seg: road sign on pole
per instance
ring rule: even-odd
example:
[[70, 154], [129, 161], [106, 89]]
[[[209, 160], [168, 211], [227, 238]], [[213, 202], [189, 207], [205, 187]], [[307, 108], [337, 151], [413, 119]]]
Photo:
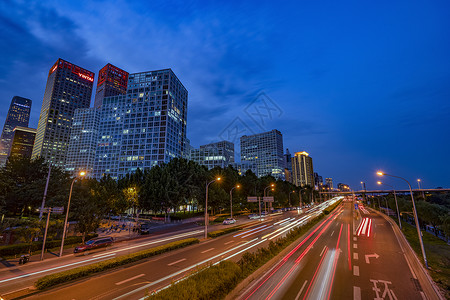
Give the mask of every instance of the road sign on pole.
[[64, 211], [64, 207], [53, 207], [52, 210], [53, 213], [58, 214], [62, 214]]
[[252, 197], [248, 196], [247, 199], [248, 202], [258, 202], [258, 197]]
[[265, 196], [267, 197], [263, 197], [263, 201], [266, 202], [274, 202], [274, 197], [272, 196]]

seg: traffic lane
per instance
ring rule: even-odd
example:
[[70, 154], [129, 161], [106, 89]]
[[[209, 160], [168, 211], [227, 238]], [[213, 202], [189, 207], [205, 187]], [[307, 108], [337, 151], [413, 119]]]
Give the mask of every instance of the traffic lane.
[[359, 286], [361, 290], [361, 297], [366, 298], [371, 297], [375, 298], [384, 295], [384, 297], [394, 299], [423, 299], [422, 290], [417, 279], [410, 269], [390, 224], [384, 218], [372, 213], [369, 216], [373, 224], [371, 236], [360, 235], [357, 239], [359, 258], [358, 263], [361, 271], [360, 277], [355, 279], [356, 281], [355, 286]]
[[[99, 282], [95, 283], [93, 279], [89, 282], [81, 282], [79, 286], [72, 285], [54, 292], [45, 293], [45, 297], [50, 299], [77, 299], [94, 297], [107, 298], [119, 296], [131, 292], [138, 286], [146, 284], [150, 282], [158, 282], [151, 286], [152, 289], [159, 289], [171, 283], [174, 277], [168, 275], [175, 274], [175, 279], [183, 276], [185, 272], [179, 273], [174, 270], [182, 270], [188, 266], [201, 262], [203, 258], [212, 257], [217, 256], [214, 261], [226, 258], [232, 255], [236, 255], [232, 259], [237, 260], [242, 254], [242, 250], [251, 247], [253, 251], [259, 244], [264, 245], [261, 240], [256, 240], [258, 236], [241, 239], [229, 235], [197, 245], [194, 250], [192, 245], [189, 249], [180, 249], [178, 253], [173, 253], [166, 256], [146, 262], [142, 264], [103, 276], [99, 276]], [[135, 297], [140, 298], [144, 294], [139, 292], [133, 294], [127, 295], [127, 299]], [[149, 269], [158, 270], [157, 273], [147, 274]], [[221, 254], [233, 248], [237, 248], [229, 253]], [[257, 228], [261, 223], [248, 229]], [[260, 231], [259, 235], [266, 234]], [[152, 262], [154, 265], [147, 265]], [[276, 230], [272, 226], [271, 230]], [[121, 283], [118, 287], [116, 283]]]
[[325, 233], [327, 228], [333, 225], [334, 218], [338, 212], [335, 212], [326, 219], [321, 222], [299, 242], [297, 246], [276, 265], [259, 280], [255, 282], [244, 291], [240, 298], [243, 299], [259, 299], [267, 297], [272, 291], [278, 292], [278, 291], [282, 284], [291, 277], [292, 273], [297, 269], [299, 264], [303, 264], [303, 256], [310, 251], [313, 246], [316, 247], [315, 244]]

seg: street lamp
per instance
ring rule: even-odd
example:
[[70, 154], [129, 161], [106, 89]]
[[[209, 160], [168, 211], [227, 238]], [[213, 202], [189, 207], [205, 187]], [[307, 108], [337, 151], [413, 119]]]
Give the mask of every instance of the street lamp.
[[291, 198], [290, 197], [291, 193], [295, 193], [295, 190], [294, 190], [290, 192], [289, 193], [289, 207], [291, 207]]
[[404, 180], [408, 185], [410, 190], [411, 197], [413, 205], [413, 209], [416, 227], [422, 252], [426, 268], [428, 268], [428, 264], [424, 247], [421, 231], [419, 225], [418, 217], [412, 190], [410, 183], [405, 179], [401, 177], [387, 174], [379, 171], [378, 170], [377, 175], [382, 176], [388, 176]]
[[208, 219], [208, 188], [210, 184], [216, 181], [220, 181], [222, 179], [219, 177], [214, 180], [213, 180], [206, 184], [206, 195], [205, 212], [205, 239], [207, 239], [207, 235]]
[[[264, 191], [263, 196], [266, 197], [266, 191], [268, 188], [272, 188], [276, 185], [272, 183], [273, 184], [271, 184], [264, 189]], [[259, 202], [259, 209], [260, 221], [262, 220], [261, 217], [261, 206]], [[266, 205], [264, 201], [265, 209], [266, 211]]]
[[232, 211], [232, 191], [236, 188], [240, 188], [240, 185], [237, 185], [233, 187], [230, 191], [230, 218], [233, 218]]
[[73, 179], [71, 184], [68, 202], [65, 219], [63, 230], [62, 240], [61, 245], [59, 256], [60, 257], [62, 257], [64, 242], [67, 226], [69, 211], [71, 198], [73, 186], [75, 181], [79, 178], [84, 177], [86, 174], [85, 170], [78, 173], [79, 177], [77, 176]]
[[360, 182], [364, 191], [362, 194], [363, 196], [363, 200], [366, 201], [366, 199], [365, 195], [366, 189], [365, 182], [362, 181]]
[[394, 197], [396, 205], [396, 207], [398, 218], [399, 226], [401, 230], [402, 228], [401, 222], [400, 218], [400, 215], [398, 207], [398, 203], [397, 201], [395, 188], [393, 186], [383, 183], [380, 181], [376, 182], [380, 185], [382, 184], [390, 187], [393, 189]]
[[[419, 183], [421, 183], [421, 179], [417, 179], [419, 190], [420, 192], [421, 188], [421, 184]], [[425, 201], [425, 199], [424, 192], [422, 189], [422, 196]]]

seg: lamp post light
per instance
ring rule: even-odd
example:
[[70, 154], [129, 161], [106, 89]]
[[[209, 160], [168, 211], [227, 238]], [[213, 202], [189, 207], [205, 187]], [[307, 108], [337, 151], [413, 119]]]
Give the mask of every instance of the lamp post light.
[[[272, 188], [276, 185], [272, 183], [272, 184], [265, 188], [264, 191], [263, 196], [266, 197], [266, 191], [268, 188]], [[259, 209], [260, 215], [260, 221], [261, 219], [261, 209]], [[266, 211], [266, 205], [264, 201], [264, 204], [265, 208], [264, 208]]]
[[360, 183], [361, 183], [362, 188], [364, 192], [362, 193], [363, 197], [363, 200], [366, 201], [366, 197], [365, 195], [366, 189], [365, 182], [361, 181]]
[[233, 187], [230, 191], [230, 218], [233, 218], [232, 209], [232, 191], [237, 188], [240, 188], [240, 185], [237, 185]]
[[86, 172], [82, 171], [78, 174], [79, 176], [80, 177], [77, 176], [73, 179], [71, 185], [70, 189], [68, 202], [65, 219], [63, 230], [63, 232], [61, 246], [60, 250], [59, 257], [62, 257], [64, 242], [66, 232], [67, 228], [68, 218], [70, 206], [71, 198], [74, 182], [78, 179], [86, 175]]
[[291, 207], [291, 200], [290, 195], [293, 193], [295, 193], [295, 190], [294, 190], [290, 192], [289, 193], [289, 207]]
[[400, 218], [400, 215], [398, 207], [398, 204], [396, 196], [396, 192], [394, 186], [389, 185], [381, 182], [381, 181], [376, 182], [380, 185], [382, 184], [390, 187], [393, 189], [394, 197], [396, 205], [396, 207], [398, 218], [399, 226], [401, 230], [402, 228], [401, 222]]
[[419, 190], [420, 191], [422, 191], [422, 196], [425, 201], [424, 191], [421, 189], [421, 179], [417, 179]]
[[207, 238], [207, 229], [209, 221], [208, 216], [208, 188], [210, 184], [216, 181], [220, 181], [222, 179], [219, 177], [214, 180], [213, 180], [206, 184], [206, 193], [205, 210], [205, 230], [204, 235], [206, 240]]
[[424, 247], [421, 231], [419, 225], [418, 217], [412, 190], [410, 183], [405, 179], [401, 177], [387, 174], [384, 173], [379, 171], [378, 173], [377, 171], [377, 175], [382, 176], [387, 176], [396, 178], [404, 180], [408, 185], [410, 190], [411, 197], [413, 205], [413, 209], [416, 227], [422, 252], [426, 268], [428, 268], [428, 264]]

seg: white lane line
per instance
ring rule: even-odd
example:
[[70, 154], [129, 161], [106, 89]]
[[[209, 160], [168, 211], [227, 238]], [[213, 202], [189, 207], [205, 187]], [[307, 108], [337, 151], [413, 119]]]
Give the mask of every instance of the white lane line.
[[233, 236], [233, 237], [237, 237], [248, 233], [261, 228], [269, 226], [267, 225], [262, 225], [262, 226], [254, 228], [250, 230], [248, 230]]
[[356, 249], [357, 248], [357, 244], [353, 244], [353, 248]]
[[124, 283], [128, 282], [141, 277], [144, 276], [145, 276], [145, 274], [141, 274], [136, 276], [135, 276], [127, 279], [120, 282], [115, 283], [115, 285], [120, 285]]
[[[94, 258], [97, 257], [101, 257], [105, 256], [104, 252], [103, 254], [98, 254], [93, 256]], [[114, 256], [117, 254], [115, 253], [111, 253], [113, 254], [109, 254], [105, 255], [109, 257], [110, 256]]]
[[273, 225], [265, 228], [263, 228], [257, 231], [255, 231], [241, 237], [241, 238], [245, 238], [252, 235], [262, 231], [264, 231], [272, 227], [273, 227]]
[[359, 259], [358, 254], [359, 253], [353, 253], [353, 258], [354, 260], [358, 260]]
[[285, 219], [284, 219], [273, 224], [273, 225], [277, 225], [281, 223], [285, 223], [284, 222], [291, 219], [290, 217]]
[[184, 259], [181, 259], [177, 261], [173, 262], [167, 265], [170, 266], [171, 266], [178, 263], [186, 260], [186, 258], [182, 258]]
[[427, 299], [425, 295], [421, 290], [420, 293], [423, 300], [427, 300]]
[[360, 287], [353, 286], [353, 299], [356, 300], [361, 300], [361, 291]]
[[359, 276], [359, 266], [353, 266], [353, 275], [355, 276]]
[[304, 285], [303, 283], [302, 287], [296, 297], [295, 300], [298, 300], [307, 282], [307, 280], [305, 280]]
[[331, 234], [332, 237], [334, 233], [334, 230]]
[[235, 241], [231, 241], [224, 243], [224, 245], [227, 245], [233, 243]]
[[357, 241], [357, 237], [353, 237], [353, 241]]
[[206, 253], [210, 251], [215, 249], [216, 248], [211, 248], [206, 250], [205, 250], [200, 253], [203, 253], [201, 254]]
[[102, 257], [94, 258], [73, 263], [60, 266], [35, 272], [31, 273], [25, 274], [18, 276], [6, 279], [0, 281], [0, 283], [6, 282], [21, 278], [29, 277], [33, 275], [39, 274], [55, 270], [68, 267], [71, 266], [85, 263], [90, 261], [97, 260], [111, 256], [115, 255], [114, 254], [110, 254]]
[[321, 257], [326, 248], [326, 247], [325, 245], [319, 256]]

